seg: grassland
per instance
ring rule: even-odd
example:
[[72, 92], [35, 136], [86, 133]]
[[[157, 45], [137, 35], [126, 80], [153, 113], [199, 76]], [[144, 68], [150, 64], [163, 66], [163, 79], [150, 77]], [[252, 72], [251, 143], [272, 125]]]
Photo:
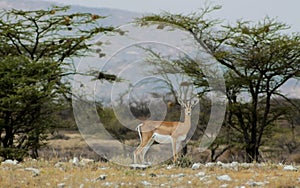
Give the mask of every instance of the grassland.
[[[89, 150], [83, 139], [77, 134], [64, 134], [65, 137], [49, 140], [49, 145], [45, 150], [41, 152], [41, 158], [37, 160], [31, 159], [27, 159], [17, 164], [0, 163], [0, 187], [5, 188], [60, 187], [58, 188], [69, 187], [81, 188], [88, 187], [190, 187], [231, 187], [235, 188], [250, 187], [292, 188], [300, 186], [300, 168], [294, 164], [295, 170], [284, 170], [285, 166], [291, 164], [279, 164], [267, 163], [257, 164], [235, 163], [212, 163], [200, 164], [198, 168], [194, 169], [190, 167], [184, 168], [174, 166], [166, 164], [157, 165], [144, 169], [134, 169], [109, 162], [101, 162], [98, 155]], [[74, 160], [74, 156], [78, 156], [78, 161]], [[86, 160], [86, 158], [92, 159], [94, 160]]]
[[[174, 167], [163, 165], [153, 167], [145, 169], [132, 169], [128, 167], [120, 166], [111, 163], [99, 162], [89, 162], [85, 164], [74, 165], [72, 162], [62, 162], [55, 160], [48, 161], [40, 159], [41, 160], [29, 160], [16, 165], [8, 164], [1, 164], [0, 169], [0, 186], [9, 188], [26, 187], [91, 187], [143, 187], [147, 186], [156, 187], [240, 187], [244, 186], [249, 187], [259, 186], [266, 187], [300, 187], [300, 173], [297, 171], [287, 171], [283, 170], [283, 166], [268, 164], [258, 164], [247, 167], [229, 168], [225, 168], [217, 165], [213, 166], [202, 166], [198, 169]], [[229, 176], [231, 180], [218, 180], [223, 175]], [[38, 169], [39, 173], [29, 170], [25, 170], [29, 168]]]

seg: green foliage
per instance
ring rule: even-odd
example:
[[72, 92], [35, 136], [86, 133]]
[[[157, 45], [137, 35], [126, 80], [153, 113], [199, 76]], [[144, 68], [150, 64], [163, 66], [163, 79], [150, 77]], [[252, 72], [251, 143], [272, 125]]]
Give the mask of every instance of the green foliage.
[[174, 164], [173, 158], [171, 158], [164, 163], [167, 165], [175, 165], [176, 167], [185, 168], [190, 168], [193, 164], [194, 163], [191, 156], [187, 155], [180, 154], [177, 158], [177, 159]]
[[[259, 154], [258, 149], [263, 143], [263, 138], [268, 136], [272, 130], [275, 121], [283, 117], [287, 112], [284, 107], [279, 107], [277, 103], [272, 103], [272, 98], [283, 98], [289, 102], [290, 100], [282, 94], [279, 88], [286, 83], [289, 79], [298, 77], [300, 71], [299, 67], [300, 55], [299, 35], [282, 34], [289, 27], [285, 24], [281, 23], [266, 17], [263, 21], [256, 24], [245, 22], [239, 22], [234, 26], [229, 26], [225, 27], [228, 36], [214, 53], [221, 64], [225, 66], [228, 70], [228, 74], [226, 82], [229, 111], [228, 121], [229, 125], [239, 132], [243, 138], [244, 146], [248, 155], [248, 162], [254, 160], [258, 161]], [[242, 101], [237, 98], [243, 94], [249, 94], [250, 102]]]
[[106, 18], [88, 13], [78, 13], [68, 14], [69, 7], [53, 7], [48, 10], [36, 10], [32, 11], [14, 10], [0, 11], [0, 29], [1, 46], [1, 50], [0, 52], [2, 55], [15, 54], [23, 55], [31, 58], [37, 60], [44, 57], [53, 58], [57, 61], [62, 63], [66, 58], [83, 55], [90, 45], [85, 42], [100, 32], [109, 32], [115, 29], [112, 27], [100, 27], [96, 20]]
[[0, 153], [2, 157], [9, 159], [12, 159], [21, 160], [26, 156], [28, 155], [28, 151], [26, 149], [14, 148], [5, 148], [1, 147], [0, 149]]
[[221, 6], [216, 6], [210, 7], [208, 6], [198, 11], [200, 12], [195, 12], [187, 15], [177, 14], [167, 13], [169, 12], [163, 12], [162, 14], [158, 15], [152, 14], [154, 15], [145, 16], [136, 20], [141, 26], [148, 25], [150, 21], [153, 24], [158, 24], [157, 29], [162, 29], [169, 24], [171, 24], [178, 27], [178, 28], [183, 29], [189, 31], [194, 34], [197, 38], [201, 38], [208, 34], [211, 30], [212, 26], [216, 25], [220, 21], [213, 19], [207, 19], [207, 15], [212, 12], [221, 9]]
[[[188, 32], [195, 38], [195, 40], [212, 54], [222, 66], [225, 74], [226, 82], [226, 93], [228, 101], [228, 110], [226, 114], [226, 123], [237, 136], [234, 138], [242, 142], [247, 154], [247, 161], [250, 162], [259, 159], [259, 148], [263, 143], [263, 138], [272, 132], [272, 128], [277, 120], [281, 118], [286, 118], [287, 111], [280, 108], [276, 108], [272, 102], [272, 98], [282, 98], [290, 103], [290, 100], [278, 89], [292, 78], [299, 78], [300, 69], [299, 65], [300, 61], [300, 37], [299, 33], [289, 34], [286, 31], [289, 27], [285, 24], [267, 17], [258, 23], [254, 23], [245, 21], [239, 21], [234, 25], [219, 25], [219, 20], [209, 19], [207, 14], [220, 8], [221, 7], [217, 6], [211, 8], [207, 7], [199, 12], [188, 15], [165, 13], [142, 17], [136, 21], [143, 26], [150, 23], [157, 25], [157, 29], [164, 29], [166, 25], [172, 25]], [[188, 74], [196, 79], [194, 83], [200, 88], [206, 87], [205, 76], [199, 76], [199, 71], [197, 67], [185, 61], [179, 63], [181, 69]], [[244, 101], [240, 98], [244, 96], [249, 96]]]
[[75, 57], [82, 56], [89, 48], [87, 41], [100, 32], [110, 32], [115, 29], [112, 27], [100, 27], [96, 20], [106, 18], [88, 13], [68, 13], [69, 7], [52, 7], [47, 10], [24, 11], [22, 10], [2, 10], [0, 13], [0, 38], [1, 40], [0, 49], [0, 156], [7, 158], [11, 158], [22, 159], [25, 155], [29, 154], [33, 157], [38, 157], [38, 149], [44, 145], [43, 141], [46, 137], [48, 133], [52, 132], [57, 127], [63, 124], [59, 116], [59, 112], [66, 107], [65, 98], [70, 97], [70, 86], [64, 77], [70, 75], [77, 74], [70, 60]]
[[[53, 120], [54, 116], [50, 117], [50, 115], [59, 110], [63, 103], [59, 103], [59, 96], [64, 92], [55, 83], [59, 81], [56, 76], [61, 71], [57, 63], [46, 59], [35, 61], [26, 57], [18, 56], [7, 56], [0, 62], [0, 86], [2, 89], [0, 92], [0, 120], [1, 118], [0, 130], [3, 136], [0, 141], [3, 148], [0, 154], [6, 158], [13, 157], [21, 158], [25, 155], [27, 150], [32, 149], [38, 149], [42, 144], [38, 141], [43, 139], [43, 134], [47, 133], [58, 124]], [[12, 156], [9, 151], [13, 151], [18, 150], [21, 152], [15, 152]]]
[[132, 131], [124, 126], [125, 125], [122, 125], [115, 115], [115, 113], [113, 109], [109, 108], [100, 108], [99, 106], [98, 111], [101, 122], [107, 131], [115, 138], [119, 140], [123, 141], [126, 139], [136, 138], [137, 136], [136, 132]]
[[175, 161], [175, 166], [177, 166], [183, 168], [190, 168], [192, 166], [193, 162], [191, 157], [187, 155], [180, 155], [177, 159], [176, 163]]

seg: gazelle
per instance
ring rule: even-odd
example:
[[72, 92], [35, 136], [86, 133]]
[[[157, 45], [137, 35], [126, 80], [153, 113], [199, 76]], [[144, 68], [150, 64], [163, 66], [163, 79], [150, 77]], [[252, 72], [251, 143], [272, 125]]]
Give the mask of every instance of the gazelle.
[[197, 99], [192, 102], [192, 99], [184, 101], [178, 98], [178, 101], [181, 106], [184, 107], [185, 114], [183, 122], [154, 121], [147, 120], [137, 126], [137, 130], [139, 134], [141, 143], [134, 152], [134, 163], [137, 164], [138, 160], [145, 164], [145, 155], [154, 141], [161, 143], [171, 143], [172, 145], [173, 157], [173, 161], [176, 162], [177, 158], [177, 154], [178, 150], [181, 145], [181, 142], [185, 140], [191, 127], [191, 120], [192, 108], [200, 101]]

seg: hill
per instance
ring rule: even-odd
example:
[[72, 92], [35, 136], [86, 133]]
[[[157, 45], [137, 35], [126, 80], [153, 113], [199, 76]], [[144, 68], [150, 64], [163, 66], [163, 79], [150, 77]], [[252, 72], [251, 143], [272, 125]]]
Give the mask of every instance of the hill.
[[[72, 12], [87, 12], [95, 14], [98, 14], [102, 16], [107, 16], [107, 18], [103, 20], [101, 20], [101, 23], [106, 26], [118, 26], [131, 22], [135, 18], [141, 16], [139, 13], [132, 12], [123, 10], [106, 8], [94, 8], [79, 6], [72, 6], [70, 10]], [[42, 9], [49, 8], [54, 5], [59, 6], [64, 6], [61, 4], [59, 4], [51, 2], [36, 0], [4, 0], [0, 1], [0, 9], [16, 9], [29, 10]]]

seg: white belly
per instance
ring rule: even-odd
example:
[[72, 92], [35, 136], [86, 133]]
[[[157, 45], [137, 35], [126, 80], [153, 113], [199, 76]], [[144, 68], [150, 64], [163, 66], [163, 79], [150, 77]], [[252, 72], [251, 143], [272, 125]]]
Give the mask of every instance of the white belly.
[[156, 133], [154, 133], [153, 136], [152, 136], [155, 141], [162, 144], [169, 143], [173, 142], [172, 141], [172, 137], [169, 135], [163, 135]]
[[177, 139], [178, 142], [183, 142], [186, 138], [186, 136], [179, 136]]

